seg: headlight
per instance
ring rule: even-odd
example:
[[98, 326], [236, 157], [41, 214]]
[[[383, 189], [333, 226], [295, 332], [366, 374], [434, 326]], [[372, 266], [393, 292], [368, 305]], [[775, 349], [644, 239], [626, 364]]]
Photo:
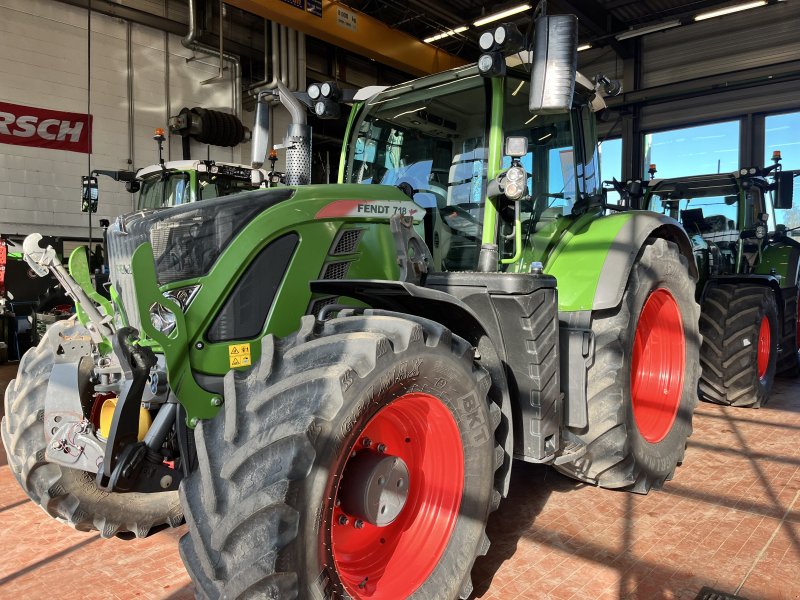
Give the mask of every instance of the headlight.
[[506, 176], [509, 181], [518, 182], [525, 179], [525, 170], [521, 167], [512, 167], [507, 171]]
[[523, 167], [517, 166], [508, 169], [505, 175], [504, 189], [504, 193], [508, 200], [517, 201], [526, 193], [526, 172]]
[[198, 285], [192, 285], [174, 289], [163, 293], [163, 295], [167, 298], [173, 301], [181, 307], [181, 310], [185, 312], [201, 287], [198, 283]]
[[[158, 303], [153, 303], [150, 308], [150, 317], [153, 327], [166, 335], [170, 335], [175, 329], [177, 324], [175, 314], [165, 307]], [[178, 288], [165, 292], [164, 296], [168, 299], [173, 301], [185, 312], [201, 287], [200, 285], [185, 286], [187, 287]]]
[[165, 335], [169, 335], [176, 329], [176, 317], [173, 313], [158, 303], [154, 303], [150, 308], [150, 317], [153, 327]]

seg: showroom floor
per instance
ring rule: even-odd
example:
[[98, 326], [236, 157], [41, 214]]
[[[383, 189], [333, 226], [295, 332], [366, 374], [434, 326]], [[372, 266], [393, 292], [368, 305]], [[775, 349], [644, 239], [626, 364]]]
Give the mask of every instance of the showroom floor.
[[[474, 573], [476, 598], [497, 600], [528, 599], [695, 599], [704, 587], [754, 600], [800, 600], [800, 383], [778, 382], [770, 406], [759, 410], [730, 409], [701, 403], [684, 465], [664, 490], [644, 496], [600, 490], [570, 480], [545, 467], [518, 463], [515, 467], [510, 497], [492, 517], [488, 529], [492, 544], [488, 556], [479, 560]], [[178, 599], [193, 598], [193, 589], [181, 565], [176, 544], [184, 528], [136, 541], [103, 540], [95, 533], [79, 533], [54, 522], [25, 498], [12, 476], [0, 451], [0, 598], [28, 599], [56, 595], [62, 600], [119, 598]], [[14, 375], [14, 367], [0, 368], [0, 389]]]

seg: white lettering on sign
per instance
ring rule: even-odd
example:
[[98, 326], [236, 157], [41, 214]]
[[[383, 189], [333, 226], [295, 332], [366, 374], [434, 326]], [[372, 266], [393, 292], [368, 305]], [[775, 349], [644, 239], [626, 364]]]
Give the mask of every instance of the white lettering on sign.
[[69, 136], [69, 142], [79, 142], [81, 134], [83, 130], [84, 123], [80, 122], [71, 123], [63, 120], [60, 124], [59, 132], [56, 139], [60, 141], [64, 140], [67, 135]]
[[91, 147], [90, 132], [91, 115], [38, 108], [0, 102], [0, 144], [12, 144], [66, 150], [78, 152], [90, 152]]
[[375, 217], [387, 219], [396, 215], [413, 217], [414, 221], [420, 221], [424, 216], [426, 210], [412, 201], [337, 200], [325, 206], [317, 213], [316, 218], [363, 217]]
[[34, 116], [22, 116], [17, 118], [16, 123], [17, 129], [12, 132], [14, 136], [23, 137], [32, 137], [36, 132], [36, 126], [37, 118]]
[[45, 119], [40, 122], [37, 128], [37, 134], [42, 138], [48, 140], [56, 140], [56, 134], [48, 132], [48, 128], [61, 125], [61, 121], [53, 119]]

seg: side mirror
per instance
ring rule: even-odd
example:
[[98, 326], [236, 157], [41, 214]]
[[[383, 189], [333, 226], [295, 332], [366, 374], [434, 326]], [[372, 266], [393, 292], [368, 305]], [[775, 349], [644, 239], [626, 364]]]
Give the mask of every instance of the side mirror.
[[141, 187], [141, 182], [137, 180], [133, 180], [131, 181], [127, 181], [125, 186], [127, 191], [130, 193], [135, 193], [139, 191]]
[[570, 111], [575, 84], [577, 61], [578, 23], [575, 15], [550, 15], [540, 17], [536, 20], [535, 29], [533, 65], [531, 77], [531, 89], [529, 99], [529, 111], [543, 114], [549, 114]]
[[794, 171], [779, 171], [775, 176], [775, 192], [773, 200], [773, 205], [775, 209], [791, 209], [793, 205]]
[[95, 213], [97, 212], [99, 194], [97, 178], [92, 176], [82, 176], [82, 200], [81, 211]]

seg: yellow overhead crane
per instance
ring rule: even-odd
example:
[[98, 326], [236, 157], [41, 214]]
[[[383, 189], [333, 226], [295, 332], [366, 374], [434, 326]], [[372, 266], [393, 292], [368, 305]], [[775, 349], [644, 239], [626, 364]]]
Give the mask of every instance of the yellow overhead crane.
[[384, 23], [333, 0], [322, 0], [321, 17], [281, 0], [227, 0], [228, 4], [297, 30], [327, 42], [401, 70], [415, 76], [420, 76], [464, 65], [466, 61], [389, 26]]

